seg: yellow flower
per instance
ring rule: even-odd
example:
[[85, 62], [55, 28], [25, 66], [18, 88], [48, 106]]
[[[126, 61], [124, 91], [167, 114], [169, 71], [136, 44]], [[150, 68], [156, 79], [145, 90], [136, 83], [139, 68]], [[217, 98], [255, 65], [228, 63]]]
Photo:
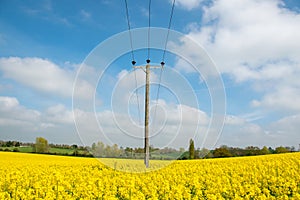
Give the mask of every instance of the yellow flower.
[[[100, 159], [85, 158], [50, 156], [46, 155], [0, 152], [0, 199], [124, 199], [204, 199], [300, 199], [300, 178], [299, 174], [300, 158], [300, 153], [223, 159], [176, 161], [171, 164], [163, 161], [151, 161], [152, 168], [146, 170], [142, 160]], [[167, 166], [159, 170], [154, 170], [162, 166]], [[108, 167], [101, 162], [113, 167]], [[117, 171], [120, 168], [123, 172]]]

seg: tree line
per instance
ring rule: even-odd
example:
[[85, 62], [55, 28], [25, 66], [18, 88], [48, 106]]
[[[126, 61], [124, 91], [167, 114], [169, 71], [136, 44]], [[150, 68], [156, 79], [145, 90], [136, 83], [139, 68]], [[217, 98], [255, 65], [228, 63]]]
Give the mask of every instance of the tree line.
[[34, 153], [49, 154], [56, 155], [75, 156], [92, 157], [92, 156], [89, 152], [87, 147], [81, 146], [79, 146], [76, 144], [69, 145], [65, 144], [56, 144], [48, 143], [48, 140], [42, 137], [37, 137], [35, 141], [35, 143], [24, 142], [14, 141], [6, 141], [0, 140], [0, 151], [24, 152], [29, 153]]
[[[71, 145], [63, 144], [49, 144], [46, 138], [41, 137], [37, 137], [35, 143], [25, 143], [17, 141], [0, 141], [0, 151], [12, 151], [16, 152], [21, 151], [21, 147], [27, 147], [32, 149], [28, 152], [34, 153], [38, 153], [62, 155], [73, 156], [96, 157], [117, 158], [121, 158], [142, 159], [144, 156], [144, 148], [138, 147], [133, 148], [129, 147], [124, 148], [120, 147], [116, 144], [108, 145], [100, 141], [91, 145], [93, 146], [79, 146], [76, 144]], [[166, 160], [173, 159], [178, 159], [183, 160], [190, 159], [213, 158], [235, 157], [242, 156], [248, 156], [273, 154], [293, 152], [298, 151], [293, 147], [285, 147], [281, 146], [274, 148], [265, 146], [261, 148], [254, 146], [249, 146], [244, 148], [236, 147], [229, 147], [225, 145], [219, 147], [211, 150], [204, 148], [200, 149], [195, 147], [194, 141], [190, 139], [188, 151], [183, 148], [177, 149], [166, 147], [162, 149], [150, 146], [150, 159], [162, 159]]]
[[[194, 142], [191, 138], [189, 145], [189, 150], [183, 154], [181, 156], [179, 159], [190, 159], [211, 158], [219, 158], [230, 157], [251, 156], [260, 155], [275, 154], [292, 152], [296, 152], [297, 151], [295, 147], [286, 147], [280, 146], [273, 149], [272, 147], [268, 147], [264, 146], [265, 147], [260, 148], [256, 146], [248, 146], [244, 148], [236, 147], [231, 147], [224, 145], [221, 146], [212, 150], [207, 149], [205, 148], [199, 149], [195, 149]], [[297, 150], [300, 151], [300, 149]]]

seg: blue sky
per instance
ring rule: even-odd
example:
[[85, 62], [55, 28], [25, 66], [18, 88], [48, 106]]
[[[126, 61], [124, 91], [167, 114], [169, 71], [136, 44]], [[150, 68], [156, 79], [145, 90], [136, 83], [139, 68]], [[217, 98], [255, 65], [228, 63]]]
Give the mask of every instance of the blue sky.
[[[134, 86], [126, 83], [134, 83], [134, 75], [138, 75], [138, 83], [143, 84], [145, 74], [140, 70], [132, 72], [130, 52], [113, 61], [97, 86], [96, 95], [88, 77], [93, 77], [95, 67], [90, 69], [79, 81], [86, 84], [78, 98], [85, 104], [91, 102], [85, 98], [96, 98], [95, 113], [90, 113], [84, 110], [77, 110], [85, 119], [80, 119], [83, 126], [80, 134], [76, 132], [72, 107], [72, 94], [75, 77], [85, 59], [100, 43], [121, 32], [127, 31], [125, 1], [54, 1], [48, 0], [34, 1], [0, 0], [0, 140], [17, 140], [33, 142], [37, 136], [43, 136], [53, 143], [68, 143], [89, 144], [96, 139], [107, 139], [95, 136], [100, 132], [105, 132], [109, 139], [108, 143], [116, 143], [121, 146], [143, 146], [139, 139], [135, 142], [130, 141], [114, 122], [113, 113], [120, 118], [123, 130], [142, 132], [142, 128], [131, 129], [138, 115], [133, 94], [129, 99], [132, 104], [128, 105], [121, 102]], [[298, 0], [176, 0], [172, 25], [172, 29], [191, 39], [206, 51], [215, 64], [224, 83], [226, 98], [226, 111], [223, 115], [225, 121], [222, 133], [216, 145], [245, 146], [298, 146], [300, 142], [300, 83], [299, 79], [300, 71], [300, 4]], [[182, 91], [174, 95], [165, 87], [161, 87], [161, 95], [159, 99], [158, 118], [165, 122], [163, 132], [169, 137], [164, 137], [158, 134], [157, 139], [153, 138], [153, 145], [162, 146], [186, 147], [190, 138], [202, 134], [208, 129], [211, 118], [212, 105], [207, 85], [186, 61], [171, 53], [166, 53], [167, 68], [163, 73], [163, 82], [173, 84], [175, 92]], [[151, 0], [151, 26], [167, 28], [172, 4], [170, 0]], [[132, 29], [148, 27], [148, 2], [128, 0], [130, 21]], [[195, 50], [183, 43], [178, 49], [185, 52], [189, 61], [194, 59]], [[147, 49], [134, 52], [140, 65], [145, 63]], [[187, 87], [173, 81], [177, 73], [180, 80], [183, 76], [191, 86], [191, 93]], [[152, 61], [159, 64], [162, 51], [152, 50]], [[151, 97], [153, 109], [155, 106], [157, 85], [153, 84]], [[89, 124], [95, 115], [102, 126], [103, 130]], [[192, 94], [196, 95], [198, 105], [193, 101], [176, 100], [175, 96], [192, 99]], [[138, 90], [140, 97], [140, 114], [143, 110], [143, 85]], [[180, 130], [176, 136], [171, 134], [179, 128], [173, 125], [182, 123], [185, 130]], [[152, 78], [154, 82], [159, 80], [159, 70], [154, 70]], [[133, 114], [133, 120], [125, 117], [123, 111]], [[114, 100], [113, 88], [119, 92]], [[172, 138], [176, 138], [174, 143], [168, 143]], [[197, 145], [201, 148], [202, 142], [198, 141]], [[116, 106], [112, 112], [112, 104]]]

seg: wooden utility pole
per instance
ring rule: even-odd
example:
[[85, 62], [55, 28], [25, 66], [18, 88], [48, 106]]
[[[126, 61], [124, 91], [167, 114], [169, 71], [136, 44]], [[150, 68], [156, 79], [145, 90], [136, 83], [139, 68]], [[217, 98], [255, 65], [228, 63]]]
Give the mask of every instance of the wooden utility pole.
[[147, 168], [149, 167], [149, 100], [150, 82], [150, 63], [149, 65], [150, 60], [147, 60], [146, 71], [146, 80], [145, 97], [145, 136], [144, 141], [145, 139], [144, 147], [144, 151], [145, 155], [144, 159], [144, 163]]
[[[139, 68], [143, 70], [145, 72], [146, 76], [145, 96], [145, 127], [144, 132], [145, 130], [144, 147], [144, 163], [147, 169], [149, 166], [149, 159], [150, 155], [149, 148], [149, 116], [150, 92], [150, 68], [163, 68], [163, 67], [165, 63], [163, 62], [161, 62], [161, 66], [150, 66], [150, 61], [149, 59], [145, 61], [147, 62], [146, 66], [134, 66], [134, 68]], [[135, 63], [136, 62], [132, 63], [134, 65]]]

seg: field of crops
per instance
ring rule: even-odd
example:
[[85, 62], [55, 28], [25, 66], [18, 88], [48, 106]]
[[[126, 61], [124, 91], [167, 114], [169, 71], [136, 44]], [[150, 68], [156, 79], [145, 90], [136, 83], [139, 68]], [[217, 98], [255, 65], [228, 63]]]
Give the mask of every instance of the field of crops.
[[152, 169], [163, 168], [147, 173], [141, 161], [131, 160], [121, 160], [103, 159], [112, 169], [102, 164], [97, 160], [92, 158], [83, 158], [43, 155], [28, 154], [22, 153], [0, 152], [0, 199], [139, 199], [257, 199], [300, 199], [300, 153], [237, 158], [177, 161], [170, 164], [163, 161], [151, 161]]

